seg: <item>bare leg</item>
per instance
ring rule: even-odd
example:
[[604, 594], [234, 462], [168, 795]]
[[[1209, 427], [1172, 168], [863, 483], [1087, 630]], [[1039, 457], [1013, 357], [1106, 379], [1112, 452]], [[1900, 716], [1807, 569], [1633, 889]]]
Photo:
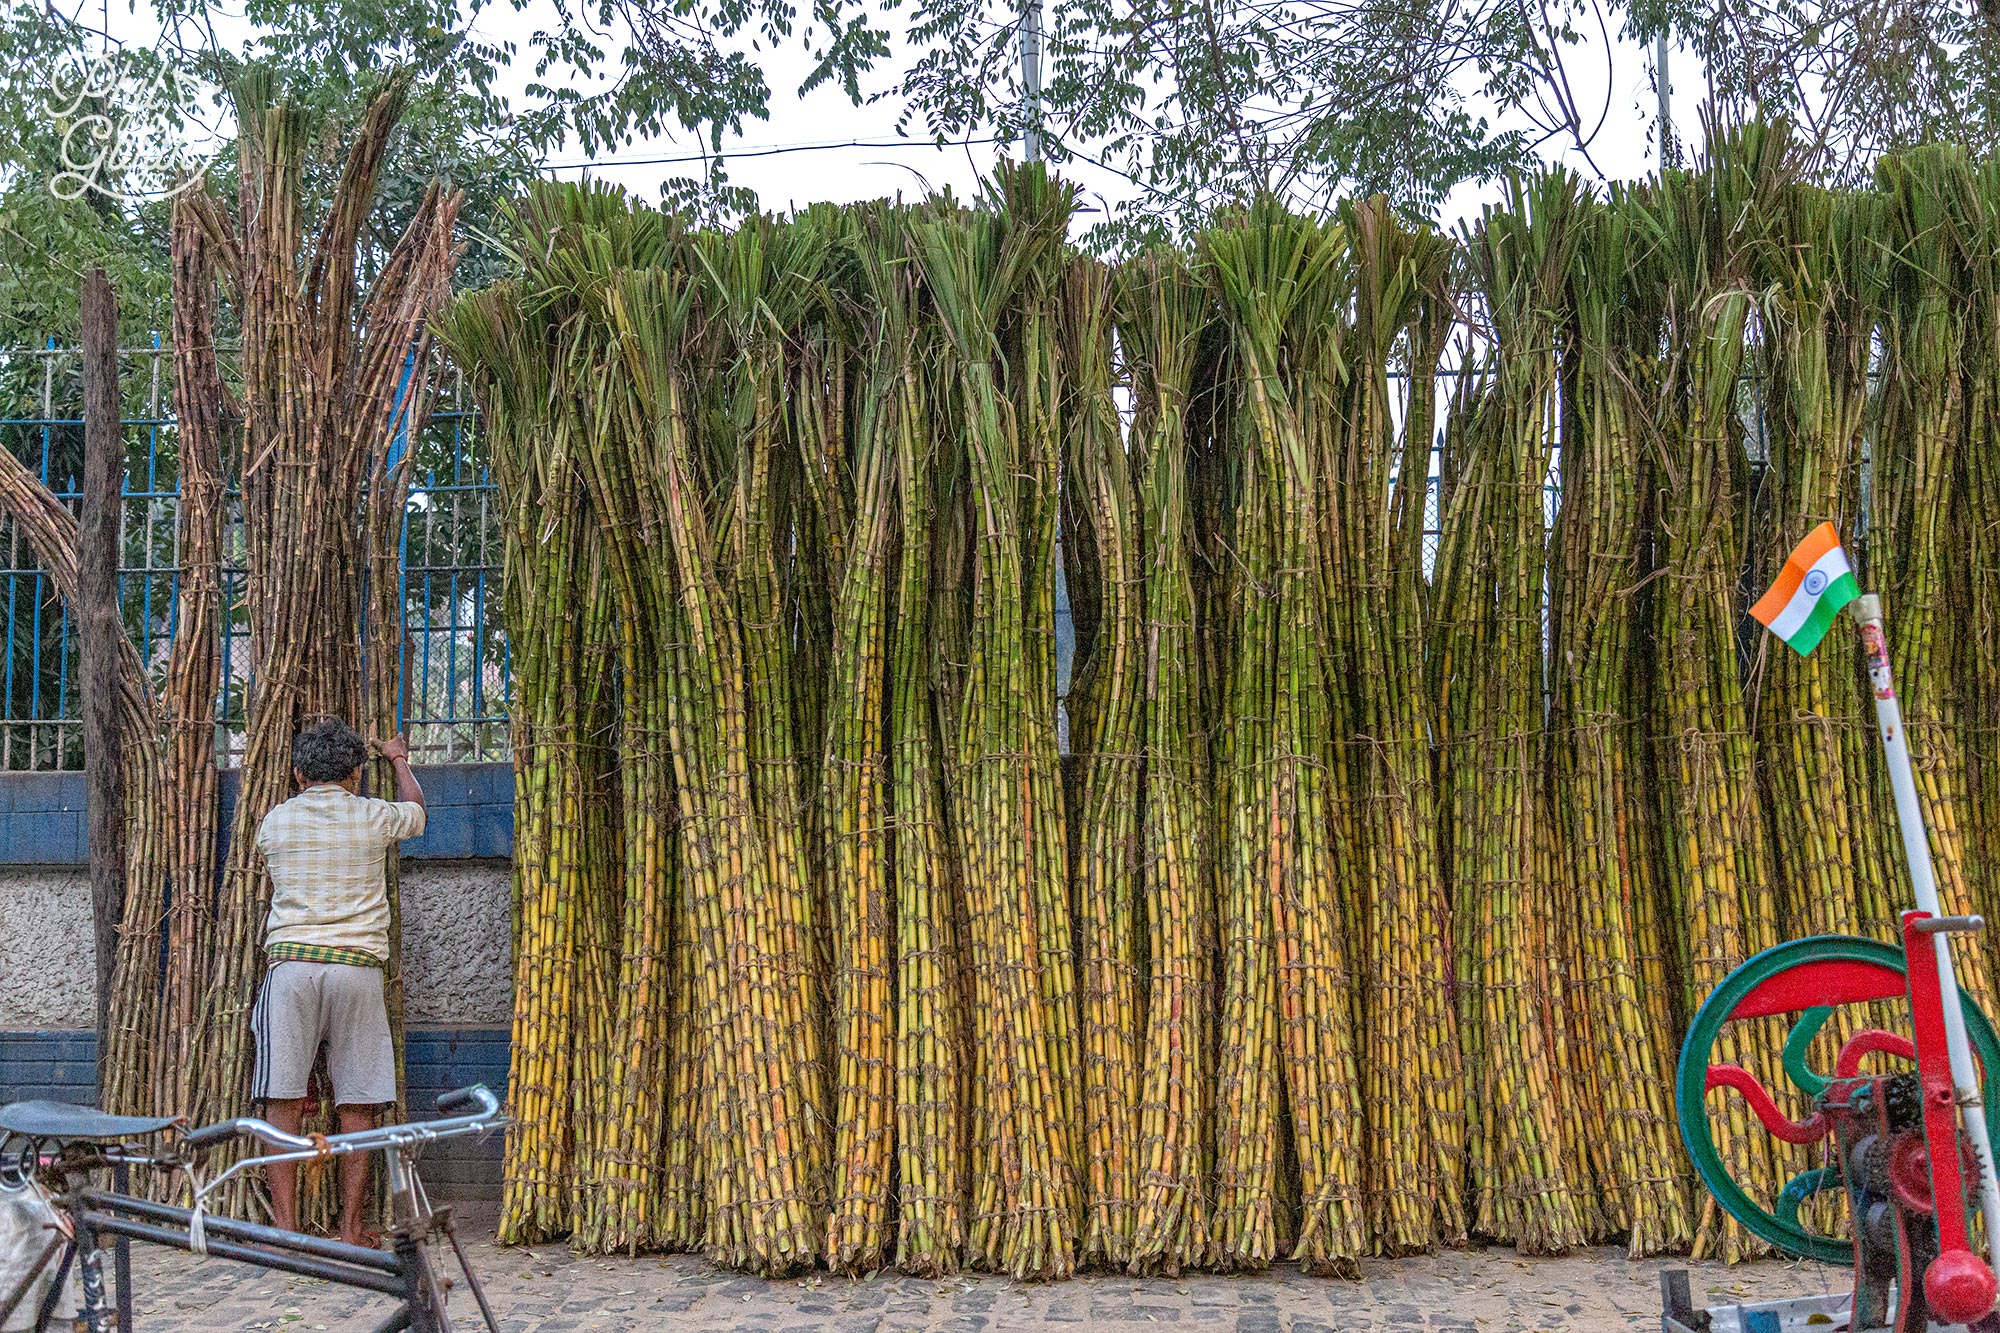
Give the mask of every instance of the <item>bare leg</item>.
[[[297, 1163], [273, 1163], [266, 1168], [274, 1226], [284, 1230], [297, 1231]], [[271, 1100], [266, 1103], [266, 1116], [273, 1125], [284, 1132], [295, 1135], [301, 1132], [308, 1099]]]
[[[339, 1223], [340, 1238], [350, 1244], [365, 1245], [370, 1243], [363, 1231], [362, 1225], [372, 1154], [355, 1153], [341, 1157], [339, 1165], [341, 1208]], [[374, 1128], [377, 1123], [378, 1107], [338, 1106], [339, 1133], [354, 1133]]]

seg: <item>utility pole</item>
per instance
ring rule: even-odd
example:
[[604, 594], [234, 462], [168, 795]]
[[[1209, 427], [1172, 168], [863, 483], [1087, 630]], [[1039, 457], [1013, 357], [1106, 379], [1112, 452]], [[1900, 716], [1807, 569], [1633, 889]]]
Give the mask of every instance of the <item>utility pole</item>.
[[1663, 171], [1673, 164], [1673, 133], [1670, 108], [1670, 88], [1668, 63], [1669, 45], [1668, 35], [1664, 27], [1656, 36], [1655, 47], [1656, 81], [1658, 106], [1659, 165]]
[[1025, 136], [1025, 158], [1029, 163], [1042, 161], [1041, 122], [1041, 20], [1039, 0], [1023, 0], [1020, 52], [1021, 76], [1027, 99], [1029, 121]]

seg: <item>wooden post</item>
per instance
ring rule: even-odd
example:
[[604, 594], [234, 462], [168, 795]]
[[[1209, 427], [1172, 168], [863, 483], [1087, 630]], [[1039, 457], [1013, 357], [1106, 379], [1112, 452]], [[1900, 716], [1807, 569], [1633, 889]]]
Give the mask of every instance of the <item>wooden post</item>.
[[123, 628], [117, 597], [124, 455], [117, 347], [118, 322], [115, 292], [102, 268], [85, 277], [81, 294], [85, 450], [78, 537], [78, 584], [75, 611], [78, 619], [81, 711], [85, 767], [88, 852], [96, 958], [97, 1026], [102, 1056], [124, 893], [125, 820], [123, 756], [120, 745], [118, 655]]

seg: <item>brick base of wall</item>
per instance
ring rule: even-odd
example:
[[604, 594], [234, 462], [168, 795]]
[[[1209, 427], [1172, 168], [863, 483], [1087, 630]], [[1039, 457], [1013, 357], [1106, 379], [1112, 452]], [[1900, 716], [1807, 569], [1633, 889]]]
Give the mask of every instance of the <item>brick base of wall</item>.
[[[405, 1037], [406, 1095], [412, 1120], [437, 1118], [436, 1098], [456, 1088], [481, 1082], [504, 1097], [509, 1067], [509, 1032], [505, 1029], [412, 1029]], [[37, 1099], [88, 1104], [95, 1098], [96, 1034], [72, 1031], [0, 1032], [0, 1103]], [[480, 1203], [497, 1200], [500, 1192], [502, 1141], [498, 1133], [480, 1138], [450, 1140], [427, 1147], [420, 1158], [425, 1182], [438, 1203]]]

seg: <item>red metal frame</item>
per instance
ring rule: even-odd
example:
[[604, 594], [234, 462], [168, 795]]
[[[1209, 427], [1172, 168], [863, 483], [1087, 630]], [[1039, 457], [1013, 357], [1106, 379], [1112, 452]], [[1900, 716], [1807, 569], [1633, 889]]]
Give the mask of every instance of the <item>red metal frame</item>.
[[1959, 1120], [1950, 1068], [1940, 977], [1934, 940], [1918, 928], [1931, 914], [1912, 910], [1902, 916], [1915, 1049], [1923, 1103], [1923, 1121], [1932, 1181], [1932, 1198], [1942, 1255], [1955, 1250], [1971, 1253], [1966, 1219], [1964, 1165], [1959, 1143]]

